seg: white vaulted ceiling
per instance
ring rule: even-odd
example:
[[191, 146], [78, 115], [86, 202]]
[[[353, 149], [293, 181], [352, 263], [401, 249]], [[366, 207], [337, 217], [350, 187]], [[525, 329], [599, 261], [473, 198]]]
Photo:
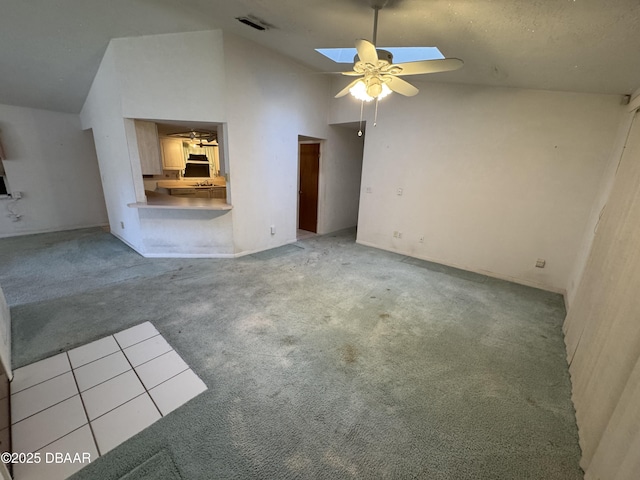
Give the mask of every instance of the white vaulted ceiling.
[[[368, 0], [89, 0], [0, 0], [0, 103], [71, 112], [80, 110], [110, 38], [214, 29], [222, 29], [256, 41], [318, 71], [343, 69], [314, 51], [320, 47], [352, 47], [356, 38], [371, 39], [373, 14]], [[640, 0], [392, 0], [380, 13], [377, 44], [387, 46], [438, 46], [445, 56], [462, 58], [466, 63], [462, 70], [429, 76], [432, 81], [599, 93], [631, 94], [640, 84]], [[254, 15], [275, 27], [267, 31], [259, 32], [239, 23], [234, 17]]]

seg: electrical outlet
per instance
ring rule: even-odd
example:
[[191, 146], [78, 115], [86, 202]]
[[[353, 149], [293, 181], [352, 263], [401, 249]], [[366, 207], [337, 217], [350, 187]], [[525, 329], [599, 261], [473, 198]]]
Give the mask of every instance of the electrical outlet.
[[12, 198], [17, 200], [22, 198], [22, 192], [18, 191], [14, 191], [10, 193]]
[[402, 232], [396, 231], [393, 232], [393, 237], [396, 238], [401, 239], [402, 237]]
[[543, 259], [538, 258], [536, 262], [535, 267], [540, 268], [544, 268], [546, 264], [546, 261]]
[[397, 190], [397, 194], [398, 196], [402, 196], [403, 194], [403, 190], [402, 188], [398, 188]]
[[420, 236], [419, 239], [419, 243], [424, 243], [424, 236]]
[[271, 235], [275, 235], [276, 231], [276, 229], [274, 225], [271, 225], [270, 230]]
[[125, 229], [125, 226], [123, 221], [120, 222], [121, 229]]

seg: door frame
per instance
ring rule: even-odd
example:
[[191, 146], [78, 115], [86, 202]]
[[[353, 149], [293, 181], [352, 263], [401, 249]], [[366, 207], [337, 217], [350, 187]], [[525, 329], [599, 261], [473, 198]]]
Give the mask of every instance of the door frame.
[[321, 221], [323, 209], [322, 194], [324, 187], [324, 181], [322, 169], [323, 163], [324, 140], [322, 139], [310, 137], [299, 137], [298, 144], [297, 170], [296, 174], [297, 178], [296, 213], [296, 232], [299, 228], [300, 208], [300, 152], [300, 145], [305, 144], [319, 144], [318, 182], [318, 196], [317, 209], [316, 234], [321, 234], [323, 226]]

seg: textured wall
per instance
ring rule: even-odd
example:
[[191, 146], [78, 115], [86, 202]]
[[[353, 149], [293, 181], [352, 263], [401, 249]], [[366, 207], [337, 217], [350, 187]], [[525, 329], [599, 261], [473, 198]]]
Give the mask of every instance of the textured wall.
[[598, 228], [582, 279], [566, 320], [564, 328], [573, 387], [573, 398], [583, 454], [581, 465], [586, 470], [586, 479], [635, 479], [640, 468], [640, 459], [637, 454], [640, 438], [637, 427], [640, 419], [640, 327], [638, 316], [640, 309], [640, 226], [638, 222], [640, 215], [640, 122], [637, 114], [617, 172], [611, 193]]

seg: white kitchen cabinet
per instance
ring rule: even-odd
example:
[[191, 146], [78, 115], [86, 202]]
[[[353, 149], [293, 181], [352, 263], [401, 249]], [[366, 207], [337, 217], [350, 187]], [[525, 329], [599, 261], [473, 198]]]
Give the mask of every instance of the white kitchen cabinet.
[[159, 141], [157, 127], [154, 122], [135, 120], [135, 127], [137, 142], [142, 174], [147, 175], [161, 175], [163, 167], [160, 151]]
[[164, 170], [183, 170], [185, 166], [184, 150], [182, 144], [182, 139], [176, 138], [165, 137], [160, 139], [162, 151], [162, 159]]

